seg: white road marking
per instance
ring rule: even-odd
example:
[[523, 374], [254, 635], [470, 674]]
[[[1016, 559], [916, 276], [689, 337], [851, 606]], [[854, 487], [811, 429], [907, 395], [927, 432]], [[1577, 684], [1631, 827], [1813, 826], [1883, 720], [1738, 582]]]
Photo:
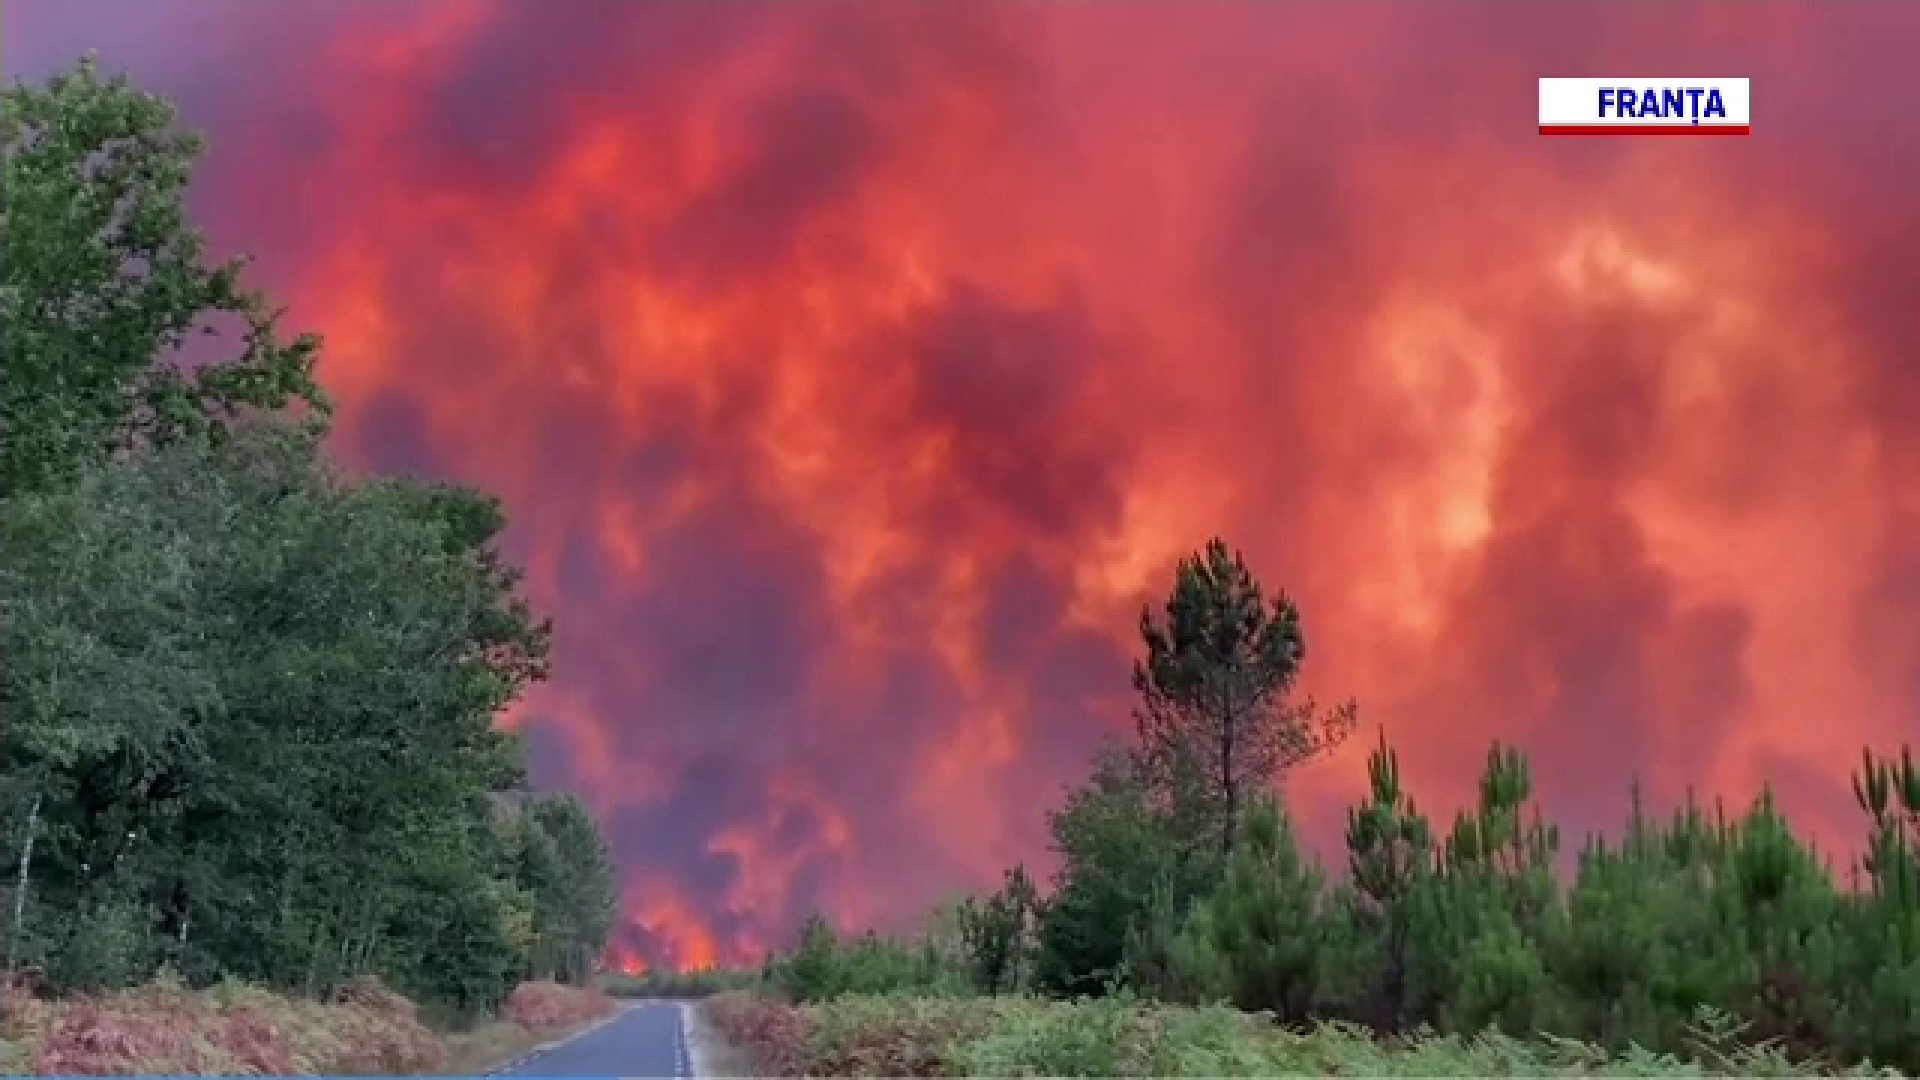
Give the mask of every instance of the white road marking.
[[693, 1009], [697, 1007], [698, 1002], [678, 1002], [680, 1041], [683, 1055], [681, 1061], [682, 1070], [681, 1075], [689, 1080], [695, 1080], [707, 1074], [701, 1051], [701, 1045], [692, 1032], [695, 1024]]

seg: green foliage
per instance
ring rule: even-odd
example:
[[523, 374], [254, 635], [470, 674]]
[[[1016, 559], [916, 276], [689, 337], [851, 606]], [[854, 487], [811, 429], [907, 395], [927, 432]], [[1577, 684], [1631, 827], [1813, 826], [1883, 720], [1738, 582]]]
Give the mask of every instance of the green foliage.
[[[510, 635], [496, 625], [508, 605], [488, 564], [490, 535], [461, 531], [452, 497], [390, 482], [346, 485], [321, 467], [309, 436], [265, 429], [239, 431], [219, 444], [181, 444], [82, 475], [74, 484], [5, 500], [0, 531], [11, 543], [0, 602], [18, 663], [0, 676], [14, 722], [0, 737], [0, 762], [48, 799], [36, 860], [36, 911], [86, 910], [111, 898], [140, 906], [183, 970], [317, 988], [379, 970], [408, 992], [477, 1005], [497, 999], [524, 964], [511, 952], [506, 891], [485, 887], [496, 862], [487, 795], [518, 779], [516, 749], [491, 723], [545, 651], [545, 628], [522, 621]], [[533, 883], [545, 938], [569, 943], [552, 970], [583, 978], [611, 920], [610, 872], [592, 826], [577, 807], [556, 801], [529, 811], [560, 856], [550, 879]], [[57, 984], [96, 985], [100, 980], [60, 965], [84, 952], [77, 921], [47, 957]]]
[[1918, 1073], [1915, 1031], [1920, 1033], [1920, 769], [1916, 767], [1911, 747], [1903, 746], [1898, 760], [1879, 760], [1869, 751], [1853, 781], [1857, 797], [1872, 822], [1867, 848], [1859, 869], [1865, 880], [1865, 895], [1842, 905], [1842, 922], [1835, 925], [1835, 979], [1857, 989], [1836, 1005], [1833, 1018], [1836, 1038], [1846, 1045], [1856, 1045], [1878, 1060], [1901, 1063]]
[[1369, 799], [1349, 811], [1347, 831], [1348, 881], [1335, 900], [1341, 913], [1340, 932], [1359, 954], [1344, 971], [1333, 994], [1344, 1011], [1385, 1030], [1395, 1030], [1407, 1021], [1414, 979], [1415, 919], [1433, 867], [1430, 825], [1400, 784], [1398, 761], [1381, 732], [1380, 743], [1368, 759]]
[[1179, 1008], [1121, 996], [1067, 1002], [1013, 997], [845, 997], [795, 1008], [739, 995], [722, 995], [709, 1002], [708, 1014], [726, 1036], [750, 1050], [765, 1075], [846, 1076], [1371, 1076], [1550, 1076], [1593, 1077], [1898, 1075], [1861, 1066], [1829, 1071], [1792, 1061], [1778, 1046], [1751, 1045], [1737, 1020], [1704, 1009], [1688, 1028], [1696, 1053], [1691, 1059], [1635, 1047], [1613, 1050], [1578, 1040], [1548, 1037], [1519, 1040], [1496, 1031], [1467, 1035], [1425, 1033], [1386, 1040], [1351, 1025], [1324, 1021], [1299, 1030], [1278, 1026], [1261, 1016], [1223, 1007]]
[[1145, 918], [1157, 889], [1168, 891], [1181, 911], [1198, 889], [1201, 878], [1200, 862], [1212, 854], [1211, 848], [1190, 854], [1178, 845], [1178, 834], [1166, 810], [1154, 802], [1150, 785], [1127, 756], [1111, 748], [1101, 758], [1088, 784], [1069, 793], [1066, 804], [1049, 818], [1055, 849], [1062, 859], [1055, 890], [1040, 918], [1035, 977], [1038, 988], [1064, 996], [1099, 994], [1124, 977], [1125, 939]]
[[970, 986], [963, 962], [870, 932], [851, 940], [841, 940], [825, 917], [815, 914], [804, 923], [797, 946], [787, 956], [770, 959], [766, 982], [770, 989], [791, 1002], [825, 1001], [848, 995], [876, 994], [907, 990], [940, 995], [965, 991]]
[[1311, 701], [1288, 702], [1306, 648], [1298, 610], [1283, 594], [1269, 601], [1241, 558], [1217, 540], [1181, 563], [1161, 623], [1143, 610], [1140, 627], [1146, 656], [1135, 666], [1137, 737], [1133, 747], [1108, 749], [1090, 778], [1050, 820], [1061, 863], [1056, 889], [1040, 922], [1037, 986], [1062, 995], [1097, 994], [1124, 981], [1161, 986], [1200, 978], [1189, 990], [1201, 994], [1209, 984], [1196, 967], [1176, 968], [1175, 952], [1204, 967], [1202, 939], [1179, 940], [1180, 925], [1197, 899], [1215, 890], [1233, 856], [1244, 816], [1268, 794], [1281, 771], [1339, 743], [1352, 728], [1354, 709], [1350, 704], [1323, 714]]
[[1872, 819], [1872, 831], [1862, 867], [1870, 878], [1872, 891], [1892, 904], [1920, 910], [1920, 768], [1916, 767], [1910, 747], [1903, 747], [1899, 762], [1878, 760], [1870, 750], [1863, 752], [1863, 767], [1853, 778], [1853, 788], [1859, 805]]
[[1200, 843], [1210, 838], [1221, 853], [1231, 852], [1239, 822], [1254, 798], [1272, 784], [1280, 771], [1324, 751], [1344, 739], [1355, 723], [1352, 703], [1321, 714], [1312, 701], [1287, 702], [1306, 652], [1298, 608], [1282, 593], [1269, 602], [1241, 556], [1215, 538], [1202, 552], [1182, 560], [1160, 624], [1143, 608], [1140, 625], [1146, 655], [1134, 666], [1140, 763], [1181, 822], [1183, 837]]
[[580, 984], [590, 977], [616, 917], [617, 885], [611, 853], [584, 805], [574, 796], [562, 795], [525, 801], [503, 813], [497, 827], [512, 877], [527, 905], [528, 923], [523, 978]]
[[1323, 946], [1316, 932], [1323, 889], [1320, 869], [1302, 852], [1286, 814], [1272, 796], [1264, 796], [1250, 808], [1242, 836], [1218, 888], [1195, 907], [1176, 947], [1169, 976], [1193, 1000], [1213, 999], [1212, 989], [1244, 1010], [1270, 1012], [1285, 1022], [1302, 1023], [1309, 1018], [1321, 981]]
[[957, 909], [958, 928], [974, 988], [988, 995], [1017, 990], [1025, 981], [1032, 945], [1033, 925], [1038, 909], [1038, 892], [1022, 865], [1016, 864], [1007, 874], [1004, 886], [981, 903], [967, 897]]
[[798, 945], [783, 972], [784, 987], [790, 999], [801, 1002], [827, 999], [840, 991], [841, 980], [836, 966], [838, 943], [832, 926], [823, 916], [816, 914], [803, 925]]
[[[5, 378], [0, 380], [0, 491], [16, 494], [133, 448], [223, 430], [239, 412], [305, 405], [318, 420], [328, 407], [313, 378], [319, 339], [307, 335], [283, 344], [265, 299], [239, 285], [242, 262], [205, 266], [202, 237], [185, 219], [184, 194], [201, 144], [196, 136], [174, 131], [172, 107], [116, 78], [102, 78], [90, 59], [40, 85], [17, 84], [0, 97], [0, 155], [4, 155], [6, 199], [0, 201], [0, 327], [4, 327]], [[213, 359], [178, 352], [189, 343], [230, 353]]]
[[[869, 964], [865, 981], [847, 976], [853, 953], [817, 921], [785, 964], [791, 1000], [820, 1004], [813, 1014], [849, 1024], [835, 1045], [869, 1047], [845, 1061], [921, 1062], [996, 1074], [1397, 1072], [1414, 1059], [1452, 1073], [1563, 1072], [1786, 1074], [1862, 1061], [1920, 1070], [1920, 777], [1906, 748], [1897, 761], [1867, 755], [1853, 786], [1870, 823], [1855, 889], [1844, 889], [1764, 792], [1743, 815], [1704, 811], [1691, 799], [1664, 823], [1648, 818], [1637, 790], [1620, 840], [1587, 839], [1569, 880], [1556, 870], [1561, 836], [1539, 809], [1525, 755], [1498, 742], [1489, 749], [1475, 802], [1440, 836], [1404, 786], [1399, 759], [1382, 734], [1367, 763], [1369, 791], [1348, 813], [1344, 880], [1332, 883], [1299, 843], [1269, 784], [1234, 795], [1206, 778], [1225, 727], [1175, 724], [1176, 702], [1254, 683], [1252, 657], [1297, 657], [1298, 619], [1282, 601], [1269, 611], [1242, 565], [1218, 543], [1183, 565], [1165, 631], [1145, 623], [1149, 657], [1136, 678], [1154, 716], [1133, 748], [1109, 746], [1049, 821], [1061, 868], [1038, 916], [1033, 988], [1057, 998], [1090, 999], [1064, 1012], [917, 1004], [911, 1021], [877, 1003], [842, 1007], [849, 993], [927, 991], [930, 970], [957, 969], [976, 992], [1020, 990], [999, 976], [1009, 888], [956, 907], [964, 948], [927, 938], [921, 966]], [[1248, 1011], [1297, 1029], [1340, 1030], [1353, 1044], [1318, 1059], [1271, 1058], [1272, 1043], [1242, 1038]], [[872, 1048], [894, 1039], [943, 1039], [946, 1050]], [[1351, 1034], [1360, 1029], [1403, 1041], [1363, 1052]], [[1149, 1009], [1142, 1001], [1235, 1006], [1242, 1011]], [[1239, 825], [1221, 831], [1230, 805]]]
[[8, 962], [39, 971], [50, 990], [105, 989], [148, 978], [163, 963], [200, 982], [234, 976], [316, 994], [375, 974], [440, 1010], [467, 1013], [496, 1005], [514, 980], [533, 973], [577, 980], [588, 976], [613, 920], [612, 866], [586, 811], [570, 800], [533, 800], [500, 823], [494, 799], [522, 783], [520, 750], [494, 717], [545, 671], [550, 628], [531, 612], [497, 546], [506, 521], [496, 500], [465, 489], [398, 479], [347, 480], [326, 466], [319, 444], [325, 404], [311, 378], [317, 339], [280, 343], [264, 300], [238, 286], [239, 263], [208, 268], [181, 204], [197, 142], [171, 130], [171, 108], [86, 64], [43, 85], [9, 89], [0, 114], [7, 183], [0, 307], [7, 338], [0, 415], [0, 637], [0, 829]]
[[[1088, 786], [1071, 793], [1060, 818], [1068, 866], [1041, 919], [1038, 988], [1062, 997], [1101, 999], [1036, 1013], [1013, 998], [1008, 1006], [936, 1005], [845, 1004], [850, 993], [933, 993], [927, 969], [898, 963], [863, 981], [845, 975], [853, 954], [817, 922], [782, 968], [806, 985], [790, 995], [836, 1023], [835, 1049], [865, 1061], [943, 1063], [940, 1068], [999, 1074], [1239, 1075], [1297, 1071], [1516, 1073], [1797, 1075], [1840, 1067], [1918, 1069], [1920, 913], [1904, 905], [1894, 855], [1912, 858], [1903, 840], [1884, 840], [1864, 888], [1843, 891], [1765, 793], [1738, 818], [1685, 805], [1664, 823], [1649, 819], [1638, 801], [1618, 843], [1588, 839], [1566, 884], [1552, 870], [1559, 837], [1534, 805], [1526, 760], [1509, 746], [1491, 749], [1476, 804], [1439, 843], [1401, 783], [1396, 756], [1383, 739], [1369, 760], [1370, 795], [1349, 814], [1347, 881], [1334, 885], [1301, 849], [1277, 800], [1256, 800], [1225, 869], [1184, 908], [1167, 872], [1178, 849], [1158, 833], [1169, 828], [1121, 757], [1109, 755]], [[1148, 1006], [1153, 1002], [1236, 1005], [1238, 1012]], [[927, 950], [963, 971], [969, 954]], [[1248, 1028], [1255, 1011], [1295, 1031], [1282, 1037], [1263, 1020]], [[1059, 972], [1098, 973], [1066, 983]]]
[[1530, 772], [1519, 751], [1496, 743], [1490, 750], [1480, 783], [1477, 812], [1460, 814], [1442, 847], [1435, 873], [1418, 886], [1414, 965], [1431, 1008], [1451, 1030], [1474, 1031], [1491, 1024], [1516, 1034], [1553, 1028], [1553, 998], [1547, 991], [1547, 972], [1529, 942], [1541, 940], [1557, 913], [1553, 861], [1559, 842], [1557, 829], [1544, 823], [1536, 806], [1527, 814], [1532, 791]]

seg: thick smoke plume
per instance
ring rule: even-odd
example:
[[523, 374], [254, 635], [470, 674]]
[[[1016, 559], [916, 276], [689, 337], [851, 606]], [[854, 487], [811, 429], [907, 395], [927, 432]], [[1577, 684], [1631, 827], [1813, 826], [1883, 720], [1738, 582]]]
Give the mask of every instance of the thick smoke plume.
[[[1797, 818], [1837, 845], [1857, 829], [1844, 779], [1861, 746], [1914, 737], [1920, 702], [1920, 155], [1906, 101], [1920, 8], [1891, 4], [1240, 5], [523, 3], [63, 5], [47, 0], [6, 9], [9, 72], [44, 74], [88, 48], [174, 99], [212, 142], [198, 198], [218, 246], [258, 253], [260, 280], [329, 341], [324, 374], [346, 417], [337, 451], [360, 466], [420, 470], [485, 485], [507, 498], [533, 593], [559, 619], [557, 678], [510, 718], [531, 740], [539, 782], [582, 789], [612, 832], [626, 880], [624, 961], [683, 965], [752, 957], [816, 905], [851, 923], [890, 923], [1043, 847], [1042, 815], [1103, 733], [1124, 724], [1132, 623], [1179, 556], [1220, 531], [1303, 604], [1313, 688], [1360, 698], [1364, 723], [1385, 726], [1425, 804], [1448, 814], [1496, 736], [1530, 751], [1550, 808], [1574, 832], [1614, 824], [1636, 775], [1656, 803], [1695, 789], [1741, 798], [1771, 780]], [[1537, 76], [1748, 75], [1756, 129], [1751, 140], [1545, 140], [1533, 132]], [[1355, 748], [1293, 776], [1289, 798], [1327, 843], [1364, 773]]]

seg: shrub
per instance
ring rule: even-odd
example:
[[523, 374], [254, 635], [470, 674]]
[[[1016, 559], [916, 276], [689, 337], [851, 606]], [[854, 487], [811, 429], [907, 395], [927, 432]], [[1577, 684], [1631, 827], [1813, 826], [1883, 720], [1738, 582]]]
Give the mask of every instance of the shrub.
[[741, 991], [715, 995], [705, 1005], [707, 1015], [717, 1029], [732, 1042], [746, 1049], [765, 1073], [778, 1076], [805, 1076], [804, 1061], [806, 1044], [805, 1027], [799, 1008]]
[[503, 1011], [504, 1018], [533, 1032], [542, 1033], [564, 1030], [604, 1017], [612, 1011], [613, 1001], [601, 989], [575, 986], [548, 981], [537, 981], [519, 984], [508, 996]]
[[269, 1074], [308, 1073], [405, 1073], [429, 1071], [441, 1063], [445, 1049], [439, 1037], [420, 1023], [412, 1003], [370, 981], [354, 985], [327, 1002], [293, 999], [231, 982], [205, 993], [193, 994], [174, 981], [163, 979], [147, 986], [110, 995], [87, 995], [44, 1006], [42, 1021], [25, 1034], [32, 1070], [44, 1073], [178, 1073]]

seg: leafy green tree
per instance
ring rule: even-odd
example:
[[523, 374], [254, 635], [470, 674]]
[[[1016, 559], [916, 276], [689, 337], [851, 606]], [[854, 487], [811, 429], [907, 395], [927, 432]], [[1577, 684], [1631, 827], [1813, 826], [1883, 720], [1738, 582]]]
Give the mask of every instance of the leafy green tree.
[[924, 974], [924, 982], [932, 989], [942, 994], [971, 991], [974, 987], [974, 959], [970, 946], [970, 925], [978, 916], [980, 900], [971, 894], [961, 894], [936, 905], [924, 921], [919, 941], [919, 965]]
[[[183, 793], [178, 821], [183, 873], [167, 888], [166, 917], [202, 923], [201, 945], [250, 976], [321, 986], [379, 967], [384, 949], [399, 948], [385, 917], [419, 902], [421, 849], [459, 853], [471, 874], [486, 873], [487, 794], [518, 782], [518, 749], [491, 722], [545, 651], [544, 627], [524, 626], [516, 643], [497, 641], [494, 619], [513, 602], [500, 593], [465, 515], [449, 513], [447, 497], [394, 481], [345, 486], [319, 465], [310, 446], [246, 437], [212, 450], [166, 455], [159, 462], [189, 461], [154, 496], [173, 507], [201, 555], [203, 640], [223, 691], [224, 710], [202, 735], [225, 772]], [[261, 835], [260, 820], [277, 820], [279, 835]], [[460, 822], [458, 836], [445, 835], [446, 822]]]
[[945, 984], [944, 973], [924, 967], [920, 951], [870, 930], [858, 937], [842, 941], [825, 917], [815, 913], [803, 924], [796, 948], [774, 965], [773, 982], [783, 994], [796, 1003], [819, 1002], [850, 994], [873, 995], [907, 991], [924, 992], [940, 988]]
[[[23, 723], [7, 725], [2, 744], [9, 771], [32, 777], [48, 797], [36, 910], [82, 912], [125, 898], [158, 915], [154, 930], [187, 966], [317, 989], [362, 972], [406, 969], [413, 963], [399, 917], [435, 911], [426, 894], [472, 893], [491, 869], [485, 825], [488, 793], [518, 782], [518, 748], [491, 720], [542, 662], [546, 628], [514, 620], [472, 503], [398, 482], [346, 485], [321, 466], [310, 435], [245, 429], [219, 444], [181, 444], [0, 505], [0, 528], [14, 541], [3, 598], [21, 649], [0, 680]], [[77, 957], [82, 919], [52, 948]]]
[[[240, 263], [206, 267], [201, 238], [185, 221], [183, 197], [199, 142], [174, 130], [172, 108], [118, 79], [102, 78], [90, 59], [40, 85], [17, 84], [0, 94], [0, 151], [7, 195], [0, 205], [0, 487], [10, 573], [3, 580], [9, 665], [0, 682], [0, 793], [24, 801], [36, 845], [25, 842], [8, 953], [16, 957], [31, 936], [41, 963], [54, 951], [78, 956], [80, 926], [106, 924], [83, 913], [98, 904], [141, 911], [137, 900], [102, 893], [137, 876], [132, 863], [155, 852], [147, 826], [174, 805], [181, 785], [207, 762], [198, 727], [220, 709], [217, 684], [195, 650], [192, 556], [163, 508], [134, 499], [96, 468], [147, 447], [226, 433], [241, 416], [294, 408], [318, 424], [328, 408], [312, 377], [317, 338], [280, 342], [264, 299], [239, 287]], [[90, 478], [85, 497], [32, 499], [58, 481]]]
[[10, 929], [9, 956], [47, 969], [55, 984], [105, 985], [144, 961], [145, 935], [122, 932], [123, 914], [138, 907], [123, 891], [179, 785], [211, 767], [195, 719], [220, 708], [217, 683], [195, 643], [197, 591], [189, 539], [172, 527], [166, 506], [132, 496], [136, 478], [118, 473], [92, 473], [77, 487], [18, 494], [0, 502], [0, 632], [9, 662], [0, 666], [0, 770], [30, 808], [36, 835], [22, 838], [22, 866], [13, 896], [22, 925]]
[[1117, 747], [1108, 747], [1087, 783], [1069, 793], [1065, 805], [1050, 815], [1050, 830], [1061, 861], [1053, 892], [1040, 919], [1035, 975], [1039, 987], [1060, 996], [1098, 995], [1125, 978], [1124, 964], [1128, 935], [1147, 915], [1157, 888], [1172, 891], [1182, 911], [1199, 889], [1191, 864], [1181, 860], [1180, 839], [1132, 760]]
[[960, 931], [973, 985], [981, 992], [991, 995], [1015, 990], [1020, 986], [1029, 951], [1032, 920], [1038, 905], [1037, 891], [1022, 864], [1016, 864], [1007, 874], [1004, 886], [981, 903], [970, 897], [959, 907]]
[[1306, 647], [1297, 607], [1282, 593], [1269, 602], [1241, 557], [1216, 538], [1203, 551], [1181, 561], [1162, 623], [1143, 608], [1140, 627], [1146, 653], [1134, 668], [1141, 759], [1170, 801], [1223, 854], [1230, 851], [1244, 810], [1283, 770], [1331, 747], [1350, 733], [1356, 716], [1352, 702], [1323, 713], [1310, 701], [1288, 702]]
[[313, 376], [319, 340], [309, 335], [282, 342], [265, 298], [240, 286], [241, 262], [207, 265], [202, 237], [187, 221], [183, 197], [201, 141], [174, 128], [174, 111], [165, 101], [133, 89], [124, 78], [102, 78], [91, 58], [39, 85], [18, 83], [0, 96], [0, 157], [4, 158], [6, 198], [0, 201], [0, 320], [5, 370], [0, 382], [0, 493], [13, 494], [140, 446], [224, 430], [239, 413], [302, 406], [318, 421], [328, 408]]
[[5, 342], [0, 398], [0, 591], [0, 814], [5, 814], [9, 894], [6, 963], [42, 967], [55, 989], [122, 985], [169, 963], [198, 981], [233, 975], [317, 993], [367, 973], [456, 1012], [485, 1008], [536, 961], [558, 977], [584, 979], [604, 944], [614, 911], [611, 860], [590, 818], [570, 799], [535, 799], [524, 830], [549, 857], [535, 874], [515, 873], [489, 813], [496, 795], [522, 784], [521, 750], [493, 721], [528, 683], [546, 677], [550, 626], [533, 614], [497, 544], [505, 523], [498, 501], [467, 489], [391, 478], [349, 483], [326, 466], [318, 449], [328, 406], [312, 378], [318, 339], [281, 340], [265, 299], [239, 286], [240, 261], [211, 266], [182, 206], [198, 140], [174, 129], [172, 108], [87, 62], [40, 85], [17, 85], [0, 96], [6, 198], [0, 209], [0, 330]]
[[512, 842], [517, 852], [514, 880], [527, 894], [532, 908], [526, 975], [582, 983], [589, 977], [608, 940], [617, 906], [617, 884], [610, 851], [582, 802], [569, 794], [527, 800], [513, 814]]
[[859, 937], [844, 943], [836, 959], [838, 972], [836, 993], [841, 994], [872, 995], [905, 992], [921, 992], [928, 988], [931, 974], [920, 966], [916, 952], [900, 942], [870, 929]]

